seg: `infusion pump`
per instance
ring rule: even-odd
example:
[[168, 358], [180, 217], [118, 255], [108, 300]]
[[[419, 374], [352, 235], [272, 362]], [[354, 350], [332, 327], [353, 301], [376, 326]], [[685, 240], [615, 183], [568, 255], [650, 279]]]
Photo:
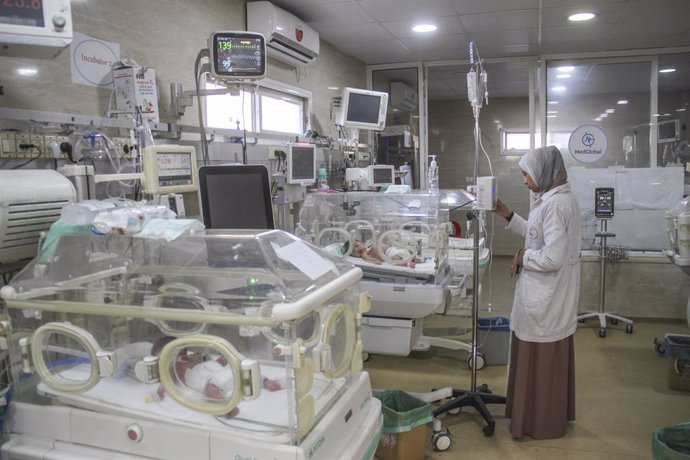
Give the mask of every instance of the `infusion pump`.
[[0, 45], [0, 55], [39, 58], [53, 58], [64, 48], [71, 44], [73, 36], [70, 0], [3, 0], [0, 4]]

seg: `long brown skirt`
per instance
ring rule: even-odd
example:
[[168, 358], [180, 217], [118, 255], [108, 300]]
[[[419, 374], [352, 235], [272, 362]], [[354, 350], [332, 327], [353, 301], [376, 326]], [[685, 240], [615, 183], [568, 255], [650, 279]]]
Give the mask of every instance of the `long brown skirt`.
[[572, 335], [557, 342], [539, 343], [522, 341], [511, 332], [511, 345], [506, 403], [506, 417], [511, 419], [510, 430], [513, 437], [520, 438], [527, 436], [537, 439], [557, 438], [565, 435], [567, 422], [575, 419], [575, 378], [574, 343]]

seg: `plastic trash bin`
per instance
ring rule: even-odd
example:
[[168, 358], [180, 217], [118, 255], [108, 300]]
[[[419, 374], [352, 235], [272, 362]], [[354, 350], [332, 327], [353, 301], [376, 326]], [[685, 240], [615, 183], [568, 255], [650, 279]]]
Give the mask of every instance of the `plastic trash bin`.
[[497, 316], [497, 317], [478, 318], [477, 323], [477, 337], [478, 351], [482, 353], [486, 365], [504, 365], [508, 363], [508, 358], [510, 342], [510, 320], [506, 317]]
[[677, 425], [658, 428], [654, 430], [652, 442], [652, 452], [654, 460], [690, 460], [690, 422]]
[[383, 421], [383, 433], [375, 455], [381, 460], [423, 460], [426, 443], [426, 425], [433, 420], [433, 413], [431, 404], [422, 400], [403, 391], [395, 390], [386, 390], [374, 395], [382, 402]]
[[656, 339], [654, 340], [656, 351], [659, 356], [667, 357], [669, 362], [668, 373], [668, 385], [670, 389], [685, 391], [690, 391], [690, 335], [686, 335], [666, 334], [663, 341]]

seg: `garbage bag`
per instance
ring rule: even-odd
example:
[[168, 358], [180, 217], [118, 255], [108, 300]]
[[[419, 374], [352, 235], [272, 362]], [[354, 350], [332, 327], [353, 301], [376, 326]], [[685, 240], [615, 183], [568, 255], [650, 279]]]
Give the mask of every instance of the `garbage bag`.
[[656, 428], [653, 433], [652, 450], [654, 460], [690, 460], [690, 423], [684, 423], [678, 425]]
[[400, 390], [386, 390], [375, 395], [382, 402], [382, 410], [384, 419], [383, 428], [383, 433], [397, 433], [409, 431], [418, 426], [429, 423], [433, 420], [433, 413], [431, 404]]

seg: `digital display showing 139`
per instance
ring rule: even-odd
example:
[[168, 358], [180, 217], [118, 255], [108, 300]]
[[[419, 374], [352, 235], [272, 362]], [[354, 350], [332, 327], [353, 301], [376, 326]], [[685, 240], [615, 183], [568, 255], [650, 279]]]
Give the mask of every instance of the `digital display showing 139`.
[[0, 23], [3, 23], [16, 25], [34, 27], [44, 27], [43, 3], [42, 0], [0, 0]]
[[213, 49], [212, 56], [214, 71], [217, 76], [236, 77], [257, 77], [265, 75], [265, 49], [264, 38], [260, 34], [244, 33], [216, 33], [213, 38]]

